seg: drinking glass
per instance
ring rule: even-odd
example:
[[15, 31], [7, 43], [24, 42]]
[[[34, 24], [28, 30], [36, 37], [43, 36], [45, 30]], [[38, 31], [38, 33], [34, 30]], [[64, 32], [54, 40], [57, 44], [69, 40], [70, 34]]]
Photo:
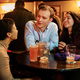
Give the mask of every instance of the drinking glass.
[[35, 44], [38, 46], [38, 57], [40, 57], [40, 50], [45, 48], [43, 47], [46, 45], [45, 42], [41, 42], [41, 41], [38, 43]]
[[31, 45], [29, 46], [30, 54], [30, 61], [34, 62], [37, 61], [38, 48], [38, 46], [36, 45]]
[[36, 56], [40, 57], [40, 49], [43, 49], [44, 45], [45, 44], [40, 43], [36, 43], [36, 44], [38, 47], [38, 55]]
[[70, 45], [67, 45], [67, 49], [68, 55], [66, 57], [66, 61], [69, 63], [73, 63], [75, 60], [76, 46], [72, 45], [68, 44]]
[[49, 61], [49, 56], [50, 50], [48, 45], [44, 45], [44, 48], [42, 49], [40, 49], [40, 62], [43, 63], [48, 63]]

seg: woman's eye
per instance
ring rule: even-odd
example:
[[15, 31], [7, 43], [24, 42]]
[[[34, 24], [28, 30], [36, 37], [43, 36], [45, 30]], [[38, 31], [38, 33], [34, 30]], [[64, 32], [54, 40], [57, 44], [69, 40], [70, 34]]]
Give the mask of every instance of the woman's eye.
[[66, 18], [69, 19], [71, 18]]
[[46, 19], [44, 16], [43, 19]]

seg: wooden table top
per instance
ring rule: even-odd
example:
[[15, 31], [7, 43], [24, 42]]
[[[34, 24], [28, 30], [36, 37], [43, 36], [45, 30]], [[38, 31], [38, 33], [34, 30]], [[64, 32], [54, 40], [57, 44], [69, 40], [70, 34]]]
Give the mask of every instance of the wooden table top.
[[30, 62], [30, 56], [28, 52], [23, 52], [25, 53], [22, 53], [18, 55], [17, 55], [16, 59], [19, 64], [29, 67], [39, 69], [49, 70], [54, 71], [62, 71], [60, 72], [65, 71], [67, 71], [80, 69], [80, 61], [76, 61], [76, 63], [72, 64], [67, 63], [64, 61], [55, 60], [54, 58], [54, 54], [53, 56], [54, 52], [53, 54], [52, 51], [49, 57], [49, 63], [44, 64], [39, 62], [39, 58], [38, 57], [38, 61], [34, 62]]

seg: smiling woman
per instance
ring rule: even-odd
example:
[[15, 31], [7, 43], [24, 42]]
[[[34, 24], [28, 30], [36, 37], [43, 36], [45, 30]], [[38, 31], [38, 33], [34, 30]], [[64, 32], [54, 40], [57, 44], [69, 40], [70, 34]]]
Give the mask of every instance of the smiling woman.
[[68, 11], [70, 12], [66, 12], [63, 24], [65, 24], [63, 26], [63, 30], [60, 36], [60, 40], [58, 49], [61, 51], [64, 50], [65, 52], [64, 48], [65, 49], [66, 44], [71, 44], [76, 46], [76, 54], [80, 54], [80, 16], [76, 13], [72, 11]]

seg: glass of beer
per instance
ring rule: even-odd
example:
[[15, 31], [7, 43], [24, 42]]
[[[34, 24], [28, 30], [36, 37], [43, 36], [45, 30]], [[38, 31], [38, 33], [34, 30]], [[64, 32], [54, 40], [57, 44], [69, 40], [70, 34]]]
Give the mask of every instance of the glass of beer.
[[35, 44], [38, 46], [38, 57], [40, 57], [40, 50], [43, 49], [44, 49], [45, 42], [44, 44], [44, 42], [40, 42]]
[[34, 62], [37, 61], [38, 50], [38, 46], [36, 45], [31, 45], [29, 46], [30, 56], [30, 61]]
[[68, 56], [66, 56], [66, 61], [69, 63], [74, 63], [75, 59], [76, 47], [77, 46], [72, 45], [68, 44], [70, 45], [67, 45], [68, 52]]

